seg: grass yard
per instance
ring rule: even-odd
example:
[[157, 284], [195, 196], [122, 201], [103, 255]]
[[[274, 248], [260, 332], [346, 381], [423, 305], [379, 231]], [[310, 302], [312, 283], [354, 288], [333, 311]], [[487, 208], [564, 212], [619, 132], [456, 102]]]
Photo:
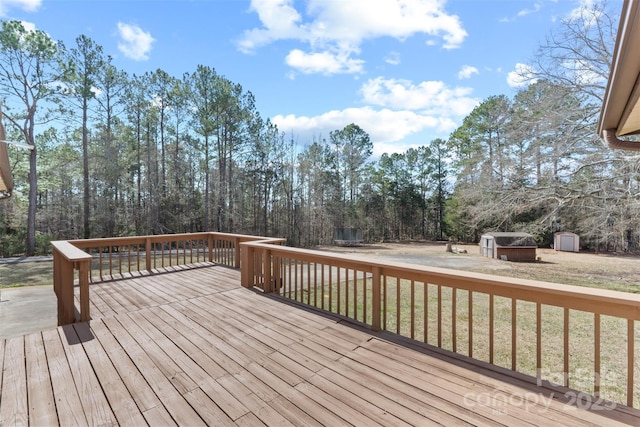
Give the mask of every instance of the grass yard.
[[50, 259], [49, 261], [22, 261], [0, 262], [0, 288], [23, 286], [32, 286], [53, 285], [53, 263]]

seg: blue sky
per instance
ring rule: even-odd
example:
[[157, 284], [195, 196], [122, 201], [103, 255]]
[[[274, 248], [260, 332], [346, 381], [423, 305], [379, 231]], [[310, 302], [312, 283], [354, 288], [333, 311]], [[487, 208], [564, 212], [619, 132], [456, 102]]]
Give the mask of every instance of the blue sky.
[[278, 125], [281, 131], [303, 144], [315, 138], [328, 138], [329, 132], [354, 122], [368, 132], [374, 145], [374, 154], [397, 152], [428, 143], [435, 138], [446, 138], [478, 103], [492, 95], [504, 94], [511, 97], [524, 84], [512, 73], [517, 69], [526, 70], [539, 43], [567, 17], [581, 8], [591, 6], [589, 0], [279, 0], [0, 0], [0, 20], [21, 20], [73, 48], [77, 36], [84, 34], [103, 47], [119, 69], [134, 75], [161, 69], [176, 77], [195, 70], [198, 64], [207, 65], [255, 95], [259, 111]]

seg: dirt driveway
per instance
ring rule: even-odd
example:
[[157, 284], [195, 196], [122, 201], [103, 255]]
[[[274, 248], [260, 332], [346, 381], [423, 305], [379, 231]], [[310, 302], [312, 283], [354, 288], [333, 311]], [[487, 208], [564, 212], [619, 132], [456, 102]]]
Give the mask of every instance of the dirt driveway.
[[316, 249], [394, 262], [404, 262], [436, 267], [449, 268], [513, 277], [526, 278], [558, 283], [605, 288], [640, 293], [640, 256], [621, 254], [605, 254], [561, 252], [545, 248], [537, 248], [537, 255], [541, 260], [537, 262], [511, 262], [492, 259], [480, 256], [478, 245], [453, 245], [458, 253], [446, 253], [444, 242], [427, 243], [378, 243], [352, 247], [322, 246]]

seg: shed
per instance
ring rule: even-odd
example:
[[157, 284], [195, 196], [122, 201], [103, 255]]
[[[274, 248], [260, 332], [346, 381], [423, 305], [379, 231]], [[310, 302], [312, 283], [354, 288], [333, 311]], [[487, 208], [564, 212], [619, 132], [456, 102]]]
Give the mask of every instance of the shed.
[[527, 233], [517, 232], [491, 232], [482, 234], [480, 242], [480, 251], [481, 255], [493, 258], [514, 261], [536, 261], [536, 254], [537, 244], [533, 236]]
[[344, 246], [359, 245], [364, 242], [363, 236], [363, 232], [361, 228], [350, 228], [338, 227], [335, 231], [335, 237], [334, 242], [338, 245]]
[[558, 251], [579, 252], [579, 235], [569, 232], [559, 232], [554, 234], [554, 250]]

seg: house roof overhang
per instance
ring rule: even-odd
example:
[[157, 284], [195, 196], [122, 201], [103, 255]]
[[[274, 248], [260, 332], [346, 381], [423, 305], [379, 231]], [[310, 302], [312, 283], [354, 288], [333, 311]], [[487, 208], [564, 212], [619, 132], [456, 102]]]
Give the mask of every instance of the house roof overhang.
[[6, 133], [2, 123], [2, 113], [0, 110], [0, 199], [10, 197], [13, 190], [13, 181], [10, 166], [6, 140]]
[[613, 148], [632, 150], [640, 151], [640, 141], [634, 141], [619, 138], [640, 133], [640, 2], [633, 0], [625, 0], [623, 4], [610, 73], [598, 124], [598, 134]]

